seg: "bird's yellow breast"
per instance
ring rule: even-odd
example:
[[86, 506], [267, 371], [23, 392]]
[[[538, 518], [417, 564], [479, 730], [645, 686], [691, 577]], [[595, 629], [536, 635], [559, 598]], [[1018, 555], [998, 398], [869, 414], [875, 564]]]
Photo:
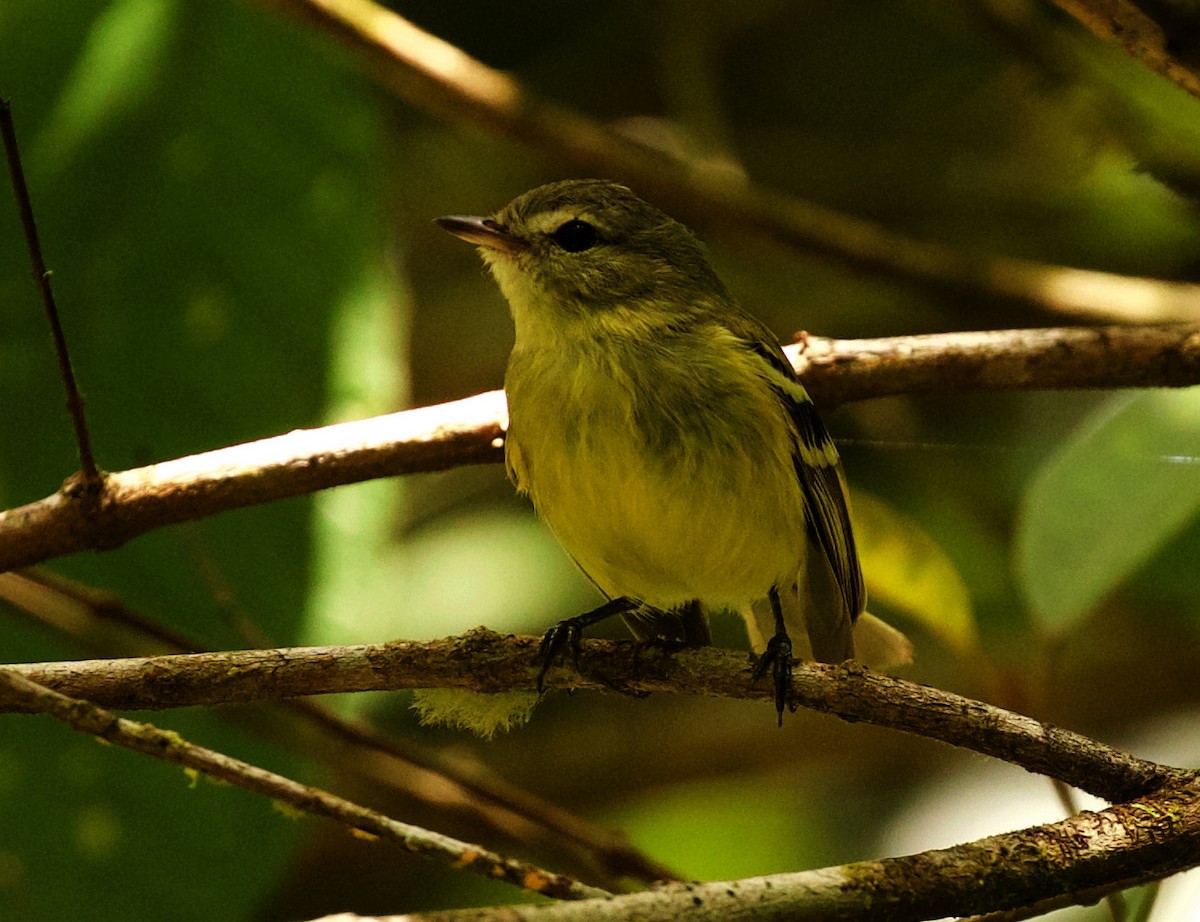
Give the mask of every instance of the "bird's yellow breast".
[[511, 476], [580, 567], [610, 596], [628, 595], [665, 608], [696, 598], [713, 605], [737, 606], [765, 595], [772, 583], [793, 580], [805, 552], [804, 514], [784, 412], [754, 357], [719, 337], [700, 336], [681, 345], [643, 340], [607, 342], [603, 348], [560, 343], [556, 351], [514, 349], [506, 381], [511, 413], [506, 455]]

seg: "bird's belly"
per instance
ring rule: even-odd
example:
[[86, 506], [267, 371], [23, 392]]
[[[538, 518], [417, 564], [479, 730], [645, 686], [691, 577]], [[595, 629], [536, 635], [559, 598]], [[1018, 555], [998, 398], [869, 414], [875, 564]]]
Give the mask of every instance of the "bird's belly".
[[697, 439], [690, 451], [679, 444], [647, 448], [644, 440], [618, 426], [599, 427], [597, 437], [580, 439], [550, 424], [519, 445], [527, 475], [523, 484], [542, 518], [589, 577], [609, 596], [631, 596], [663, 609], [697, 598], [713, 606], [737, 606], [764, 596], [774, 582], [793, 578], [802, 562], [805, 546], [803, 513], [789, 454], [752, 445], [733, 453]]

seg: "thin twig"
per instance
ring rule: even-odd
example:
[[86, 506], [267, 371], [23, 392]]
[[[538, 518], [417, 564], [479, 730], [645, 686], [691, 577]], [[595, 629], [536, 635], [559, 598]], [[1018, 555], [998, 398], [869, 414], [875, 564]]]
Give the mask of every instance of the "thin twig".
[[258, 0], [282, 9], [344, 43], [381, 85], [411, 105], [454, 124], [470, 123], [503, 138], [537, 149], [580, 175], [594, 175], [623, 180], [673, 214], [711, 220], [714, 225], [747, 230], [787, 246], [831, 257], [860, 269], [912, 280], [957, 294], [966, 292], [1016, 300], [1066, 314], [1096, 319], [1133, 321], [1195, 320], [1200, 314], [1200, 285], [1043, 264], [1029, 260], [972, 253], [948, 244], [911, 238], [872, 222], [774, 190], [764, 189], [666, 155], [587, 117], [539, 99], [511, 75], [497, 71], [370, 0]]
[[[103, 500], [97, 510], [78, 502], [69, 487], [34, 503], [0, 513], [0, 572], [80, 551], [109, 549], [156, 528], [363, 480], [500, 460], [507, 415], [503, 392], [493, 391], [455, 402], [311, 430], [305, 430], [106, 476]], [[1200, 384], [1200, 327], [1191, 324], [1145, 327], [1058, 328], [938, 334], [841, 341], [809, 336], [788, 350], [807, 387], [822, 406], [889, 395], [988, 390], [1024, 391], [1053, 388], [1171, 387]]]
[[31, 200], [25, 178], [10, 104], [7, 99], [0, 98], [0, 127], [7, 158], [11, 180], [31, 263], [33, 276], [41, 297], [51, 331], [61, 377], [66, 393], [66, 404], [74, 429], [80, 464], [80, 485], [85, 495], [94, 496], [102, 487], [102, 478], [95, 461], [82, 398], [71, 363], [67, 342], [53, 295], [51, 284], [51, 272], [47, 269], [42, 252]]
[[[462, 688], [485, 693], [534, 688], [538, 679], [535, 657], [539, 638], [504, 636], [480, 628], [463, 636], [436, 641], [280, 649], [110, 660], [21, 664], [9, 668], [53, 689], [119, 709], [158, 709], [332, 693], [436, 687]], [[1078, 734], [981, 702], [866, 669], [853, 663], [836, 666], [804, 662], [795, 667], [791, 699], [797, 704], [847, 720], [889, 727], [973, 750], [1060, 780], [1112, 802], [1124, 801], [1190, 776], [1187, 772], [1141, 759]], [[678, 694], [766, 700], [773, 696], [769, 688], [750, 684], [747, 653], [710, 648], [670, 654], [634, 644], [591, 640], [581, 646], [581, 674], [555, 667], [545, 676], [548, 687]]]
[[186, 741], [176, 733], [121, 718], [88, 701], [68, 697], [26, 678], [11, 668], [0, 668], [0, 703], [33, 713], [47, 714], [77, 730], [280, 801], [312, 815], [328, 817], [353, 828], [402, 845], [409, 853], [495, 879], [550, 897], [574, 900], [606, 896], [606, 891], [584, 885], [575, 879], [490, 852], [482, 847], [403, 823], [337, 796]]

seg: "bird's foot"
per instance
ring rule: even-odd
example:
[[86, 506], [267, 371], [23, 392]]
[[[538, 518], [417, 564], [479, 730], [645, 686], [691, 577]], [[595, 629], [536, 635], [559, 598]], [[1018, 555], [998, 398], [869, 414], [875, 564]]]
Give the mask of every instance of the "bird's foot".
[[785, 707], [793, 713], [798, 706], [791, 700], [791, 686], [794, 660], [792, 654], [792, 647], [790, 639], [786, 632], [780, 632], [771, 637], [753, 672], [752, 681], [756, 683], [769, 671], [771, 672], [778, 722], [781, 727]]
[[560, 621], [545, 633], [539, 646], [536, 659], [541, 665], [537, 678], [536, 687], [539, 694], [544, 692], [544, 679], [548, 670], [560, 656], [565, 649], [570, 651], [572, 664], [578, 672], [582, 632], [586, 624], [582, 615]]
[[560, 621], [544, 634], [534, 661], [541, 664], [535, 687], [540, 695], [544, 690], [544, 680], [548, 671], [560, 658], [564, 651], [569, 651], [573, 667], [578, 671], [583, 630], [609, 617], [629, 611], [639, 605], [635, 600], [622, 597], [609, 601], [592, 611]]

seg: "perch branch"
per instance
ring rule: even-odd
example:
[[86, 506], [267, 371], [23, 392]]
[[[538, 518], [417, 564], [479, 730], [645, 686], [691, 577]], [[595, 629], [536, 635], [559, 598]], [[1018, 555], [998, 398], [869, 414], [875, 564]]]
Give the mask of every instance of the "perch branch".
[[[593, 882], [608, 889], [622, 888], [622, 878], [632, 878], [646, 883], [679, 878], [676, 872], [642, 852], [621, 835], [593, 824], [563, 808], [494, 774], [477, 759], [464, 753], [450, 754], [407, 737], [403, 739], [379, 733], [368, 723], [346, 719], [317, 699], [296, 697], [278, 703], [315, 727], [338, 747], [326, 757], [435, 809], [450, 808], [467, 817], [473, 828], [486, 827], [528, 845], [552, 846], [560, 854], [569, 849], [591, 871]], [[98, 658], [94, 628], [100, 622], [118, 623], [139, 637], [166, 646], [167, 650], [153, 652], [192, 653], [209, 652], [190, 638], [169, 629], [124, 604], [117, 595], [48, 571], [32, 569], [0, 575], [0, 599], [62, 636], [68, 637]], [[311, 740], [286, 733], [286, 741], [313, 755]], [[127, 645], [111, 655], [130, 656]], [[348, 758], [345, 746], [355, 747]]]
[[[334, 693], [451, 686], [483, 693], [536, 688], [538, 638], [504, 636], [479, 628], [463, 636], [425, 643], [398, 641], [382, 644], [241, 651], [141, 658], [13, 665], [10, 670], [65, 694], [119, 709], [155, 709]], [[796, 704], [848, 720], [899, 729], [992, 756], [1057, 779], [1112, 802], [1124, 801], [1190, 776], [1185, 772], [1140, 759], [1072, 732], [977, 701], [865, 669], [852, 663], [839, 666], [800, 662], [795, 669], [792, 693]], [[546, 675], [549, 687], [681, 694], [769, 700], [771, 689], [750, 684], [746, 653], [709, 648], [670, 655], [634, 644], [591, 640], [584, 643], [579, 674], [556, 667]]]
[[116, 716], [92, 702], [71, 698], [31, 680], [10, 668], [0, 668], [0, 706], [32, 713], [47, 714], [83, 733], [184, 767], [281, 802], [309, 814], [334, 819], [352, 828], [399, 844], [411, 853], [558, 899], [579, 899], [608, 895], [605, 891], [585, 885], [567, 876], [550, 872], [529, 864], [504, 857], [478, 846], [401, 822], [337, 796], [186, 741], [176, 733]]
[[537, 149], [579, 174], [625, 180], [672, 213], [711, 220], [717, 226], [741, 228], [802, 251], [830, 257], [856, 268], [908, 279], [953, 292], [972, 292], [1012, 299], [1080, 317], [1137, 322], [1196, 319], [1200, 312], [1200, 286], [1040, 263], [1029, 260], [970, 253], [947, 244], [910, 238], [875, 223], [774, 190], [767, 190], [699, 168], [640, 143], [600, 123], [537, 98], [510, 75], [497, 71], [370, 0], [260, 0], [316, 27], [346, 45], [381, 85], [410, 105], [453, 124], [470, 123], [500, 137]]
[[[274, 437], [105, 476], [102, 494], [91, 503], [81, 500], [79, 484], [71, 479], [54, 495], [0, 514], [0, 572], [84, 550], [107, 550], [152, 529], [362, 480], [500, 460], [506, 412], [503, 392], [495, 391], [454, 402]], [[1144, 327], [1058, 328], [939, 334], [843, 341], [807, 336], [788, 352], [817, 401], [826, 405], [890, 395], [979, 390], [1031, 390], [1051, 388], [1171, 387], [1200, 384], [1200, 328], [1192, 324]]]

